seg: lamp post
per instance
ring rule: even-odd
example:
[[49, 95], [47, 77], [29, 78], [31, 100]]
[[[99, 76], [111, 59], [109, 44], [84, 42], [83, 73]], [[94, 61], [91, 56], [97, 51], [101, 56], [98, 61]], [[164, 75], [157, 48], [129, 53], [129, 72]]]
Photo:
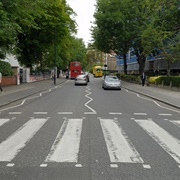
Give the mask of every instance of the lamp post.
[[56, 85], [56, 26], [54, 29], [54, 85]]

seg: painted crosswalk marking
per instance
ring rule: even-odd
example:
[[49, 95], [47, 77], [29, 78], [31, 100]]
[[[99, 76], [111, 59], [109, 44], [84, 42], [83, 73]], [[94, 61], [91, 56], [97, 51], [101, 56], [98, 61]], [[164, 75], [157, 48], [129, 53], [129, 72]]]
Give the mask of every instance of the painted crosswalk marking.
[[168, 153], [173, 157], [176, 162], [180, 163], [180, 140], [176, 138], [162, 128], [154, 122], [151, 120], [135, 120], [135, 122], [143, 128], [158, 144]]
[[44, 124], [47, 120], [48, 119], [31, 119], [21, 127], [13, 134], [8, 138], [0, 144], [0, 161], [11, 161], [27, 143], [36, 133]]
[[122, 129], [118, 124], [116, 120], [108, 119], [100, 119], [100, 121], [102, 129], [105, 139], [107, 147], [111, 162], [117, 162], [136, 163], [143, 163], [143, 160], [138, 153], [133, 145], [130, 141], [125, 133]]
[[80, 143], [80, 138], [81, 134], [82, 126], [83, 119], [66, 119], [63, 124], [53, 144], [50, 152], [47, 157], [45, 161], [48, 162], [78, 162], [78, 155]]
[[175, 120], [171, 120], [169, 121], [176, 125], [180, 127], [180, 120], [176, 121]]
[[11, 120], [9, 119], [0, 119], [0, 126], [1, 126], [8, 122], [9, 121]]

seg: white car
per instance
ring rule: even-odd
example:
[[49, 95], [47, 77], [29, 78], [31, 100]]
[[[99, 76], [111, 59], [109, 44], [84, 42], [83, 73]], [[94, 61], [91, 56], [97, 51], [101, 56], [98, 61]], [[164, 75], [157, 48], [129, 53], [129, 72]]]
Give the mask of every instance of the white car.
[[121, 90], [121, 82], [117, 76], [107, 76], [109, 75], [105, 76], [102, 82], [102, 88], [105, 89], [116, 89]]
[[85, 74], [80, 74], [82, 75], [77, 75], [75, 79], [75, 85], [87, 85], [88, 84], [88, 80]]

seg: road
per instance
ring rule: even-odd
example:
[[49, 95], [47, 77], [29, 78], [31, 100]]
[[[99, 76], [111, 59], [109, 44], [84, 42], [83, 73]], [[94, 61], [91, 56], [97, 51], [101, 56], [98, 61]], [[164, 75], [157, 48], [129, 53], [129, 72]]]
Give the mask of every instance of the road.
[[101, 86], [101, 78], [91, 78], [88, 86], [74, 86], [74, 82], [70, 80], [54, 88], [32, 96], [5, 107], [1, 107], [0, 128], [0, 179], [3, 180], [68, 180], [172, 180], [179, 180], [180, 174], [180, 113], [177, 109], [122, 88], [122, 91], [114, 90], [103, 90]]

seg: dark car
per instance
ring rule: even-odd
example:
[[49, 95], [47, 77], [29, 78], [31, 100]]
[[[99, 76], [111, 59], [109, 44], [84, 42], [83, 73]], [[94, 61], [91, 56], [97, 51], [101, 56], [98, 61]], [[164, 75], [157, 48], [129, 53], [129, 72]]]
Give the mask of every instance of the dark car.
[[102, 88], [105, 89], [116, 89], [121, 90], [121, 82], [117, 76], [105, 76], [102, 82]]

